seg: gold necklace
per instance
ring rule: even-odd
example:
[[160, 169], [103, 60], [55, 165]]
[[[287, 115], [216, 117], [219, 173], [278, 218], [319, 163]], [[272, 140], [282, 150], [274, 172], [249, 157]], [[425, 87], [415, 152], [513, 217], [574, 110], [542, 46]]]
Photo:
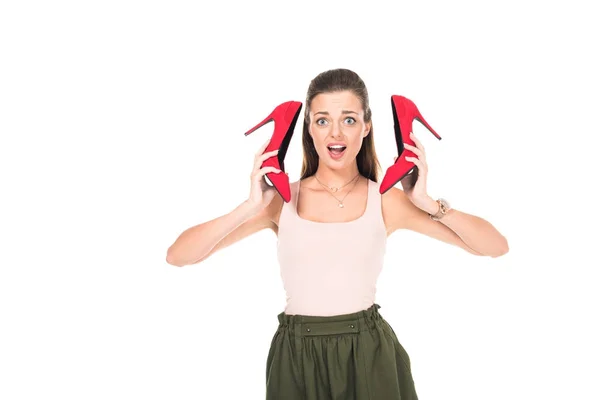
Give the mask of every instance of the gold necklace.
[[350, 183], [354, 181], [354, 179], [360, 174], [358, 174], [348, 182], [345, 184], [339, 187], [334, 187], [326, 185], [320, 181], [318, 177], [316, 176], [316, 172], [314, 175], [318, 182], [323, 186], [334, 192], [336, 192], [348, 185]]
[[[335, 198], [338, 202], [338, 207], [340, 208], [344, 208], [344, 206], [343, 202], [345, 199], [354, 188], [356, 185], [359, 179], [358, 180], [359, 174], [356, 175], [354, 179], [353, 177], [354, 184], [351, 188], [342, 199], [343, 200], [340, 200], [332, 193], [328, 191], [326, 192]], [[326, 188], [328, 188], [328, 187], [320, 182], [317, 177], [317, 180], [320, 184]], [[351, 181], [347, 183], [351, 183], [353, 181]], [[315, 177], [316, 179], [316, 174]], [[348, 184], [344, 185], [345, 186]]]

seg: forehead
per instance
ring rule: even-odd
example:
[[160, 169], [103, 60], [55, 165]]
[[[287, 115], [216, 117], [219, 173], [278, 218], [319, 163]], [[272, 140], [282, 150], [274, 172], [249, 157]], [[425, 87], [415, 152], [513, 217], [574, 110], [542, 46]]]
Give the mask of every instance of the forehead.
[[350, 91], [338, 92], [322, 93], [314, 97], [311, 103], [311, 110], [313, 113], [321, 111], [326, 111], [330, 112], [343, 110], [354, 111], [358, 113], [362, 111], [362, 106], [359, 98], [355, 94]]

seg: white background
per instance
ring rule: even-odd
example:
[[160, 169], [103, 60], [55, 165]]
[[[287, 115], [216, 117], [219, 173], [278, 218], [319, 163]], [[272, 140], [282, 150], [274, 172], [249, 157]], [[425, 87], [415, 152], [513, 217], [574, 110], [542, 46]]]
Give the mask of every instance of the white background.
[[[352, 69], [364, 79], [370, 92], [376, 148], [384, 169], [392, 163], [395, 149], [389, 98], [394, 93], [412, 98], [443, 139], [438, 141], [417, 123], [415, 130], [428, 152], [430, 196], [448, 198], [456, 209], [486, 218], [508, 238], [511, 252], [499, 259], [481, 258], [412, 232], [397, 232], [389, 238], [386, 262], [378, 283], [377, 302], [410, 355], [420, 400], [456, 399], [600, 399], [598, 327], [598, 200], [594, 195], [598, 169], [598, 27], [591, 1], [415, 2], [397, 1], [388, 5], [352, 1], [256, 2], [109, 1], [97, 2], [6, 2], [0, 6], [0, 173], [2, 188], [0, 214], [0, 399], [264, 399], [265, 360], [285, 299], [277, 265], [275, 235], [265, 230], [217, 254], [202, 264], [180, 268], [166, 264], [166, 250], [184, 229], [227, 213], [247, 198], [253, 154], [272, 132], [272, 124], [245, 138], [244, 133], [284, 100], [304, 101], [310, 80], [324, 70], [341, 67]], [[301, 126], [299, 122], [285, 162], [292, 181], [299, 178], [301, 162]]]

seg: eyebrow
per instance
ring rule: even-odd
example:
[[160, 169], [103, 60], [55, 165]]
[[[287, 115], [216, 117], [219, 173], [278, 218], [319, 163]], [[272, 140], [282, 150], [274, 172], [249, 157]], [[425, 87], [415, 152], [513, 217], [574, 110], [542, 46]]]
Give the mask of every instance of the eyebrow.
[[[342, 110], [342, 114], [357, 114], [357, 115], [359, 114], [353, 111], [347, 110]], [[326, 111], [320, 111], [313, 114], [314, 115], [321, 114], [328, 115], [330, 114]]]

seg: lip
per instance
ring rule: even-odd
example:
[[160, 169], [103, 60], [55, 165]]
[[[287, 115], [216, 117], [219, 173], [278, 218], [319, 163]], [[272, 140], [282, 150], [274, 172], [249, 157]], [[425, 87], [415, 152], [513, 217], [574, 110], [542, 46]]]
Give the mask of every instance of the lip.
[[342, 159], [345, 155], [345, 151], [342, 151], [344, 152], [337, 154], [338, 153], [334, 153], [328, 150], [328, 152], [327, 152], [330, 158], [334, 160], [338, 160]]
[[[344, 158], [346, 150], [347, 150], [347, 146], [345, 143], [341, 142], [332, 142], [327, 144], [327, 152], [330, 158], [334, 160], [339, 160], [343, 158]], [[334, 145], [339, 145], [344, 147], [344, 149], [339, 153], [335, 153], [330, 150], [330, 146], [336, 146]]]

